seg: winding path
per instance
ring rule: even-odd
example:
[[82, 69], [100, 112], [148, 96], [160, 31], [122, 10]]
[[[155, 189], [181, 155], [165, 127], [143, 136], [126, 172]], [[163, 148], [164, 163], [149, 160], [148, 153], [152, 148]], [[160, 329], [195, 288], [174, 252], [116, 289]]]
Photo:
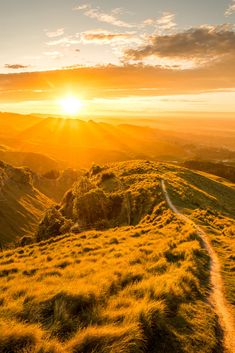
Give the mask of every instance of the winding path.
[[201, 227], [196, 224], [188, 217], [182, 214], [173, 204], [170, 198], [166, 188], [165, 181], [162, 179], [161, 184], [162, 190], [169, 208], [181, 219], [186, 222], [191, 224], [196, 230], [202, 241], [204, 247], [207, 251], [210, 257], [210, 264], [211, 262], [210, 271], [211, 295], [211, 301], [214, 307], [219, 319], [220, 324], [224, 334], [224, 344], [225, 352], [234, 353], [235, 351], [235, 326], [234, 319], [229, 309], [229, 305], [224, 295], [223, 288], [223, 283], [221, 273], [220, 263], [216, 254], [213, 248], [210, 243], [206, 234]]

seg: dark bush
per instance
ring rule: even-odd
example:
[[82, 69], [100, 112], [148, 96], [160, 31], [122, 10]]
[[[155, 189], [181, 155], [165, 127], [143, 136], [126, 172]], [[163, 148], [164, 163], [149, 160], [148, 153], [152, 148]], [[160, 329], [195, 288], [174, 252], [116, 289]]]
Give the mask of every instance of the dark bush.
[[43, 177], [49, 179], [55, 180], [59, 178], [60, 174], [61, 173], [57, 170], [52, 170], [50, 171], [46, 172], [48, 173], [43, 174]]
[[32, 244], [34, 242], [34, 238], [30, 236], [24, 236], [20, 239], [19, 243], [19, 246], [23, 246], [21, 247]]

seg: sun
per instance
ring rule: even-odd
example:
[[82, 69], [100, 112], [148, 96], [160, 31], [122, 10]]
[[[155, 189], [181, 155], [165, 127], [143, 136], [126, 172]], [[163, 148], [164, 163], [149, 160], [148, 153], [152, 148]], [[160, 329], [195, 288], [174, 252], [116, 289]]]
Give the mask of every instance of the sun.
[[78, 98], [73, 96], [68, 96], [59, 100], [59, 103], [62, 109], [64, 114], [72, 116], [77, 115], [81, 110], [83, 106], [83, 105], [82, 101]]

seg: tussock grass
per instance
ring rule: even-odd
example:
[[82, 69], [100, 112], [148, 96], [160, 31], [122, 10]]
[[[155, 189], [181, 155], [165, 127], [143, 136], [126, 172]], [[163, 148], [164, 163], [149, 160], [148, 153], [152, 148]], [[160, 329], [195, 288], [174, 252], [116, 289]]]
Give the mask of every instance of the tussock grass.
[[86, 353], [91, 352], [96, 353], [100, 352], [107, 353], [111, 352], [114, 353], [122, 353], [127, 352], [134, 353], [143, 352], [142, 348], [145, 344], [143, 337], [138, 327], [134, 325], [127, 326], [123, 326], [117, 327], [113, 326], [91, 327], [83, 331], [76, 337], [72, 340], [68, 346], [72, 353]]
[[[106, 230], [91, 230], [62, 234], [35, 244], [27, 245], [23, 248], [7, 251], [0, 254], [1, 271], [0, 282], [1, 291], [0, 302], [0, 322], [3, 328], [0, 332], [0, 352], [67, 353], [173, 353], [190, 353], [194, 352], [205, 353], [220, 352], [220, 340], [216, 315], [208, 301], [209, 291], [209, 258], [204, 249], [198, 236], [189, 224], [185, 224], [180, 220], [167, 208], [160, 193], [159, 183], [162, 173], [169, 178], [172, 172], [183, 170], [176, 167], [153, 163], [129, 162], [103, 168], [92, 175], [100, 184], [105, 183], [105, 190], [116, 193], [121, 184], [126, 193], [131, 193], [131, 208], [128, 212], [130, 224], [122, 224]], [[231, 264], [233, 254], [227, 253], [229, 243], [225, 240], [221, 243], [221, 235], [215, 231], [215, 239], [220, 245]], [[223, 229], [223, 239], [232, 239], [233, 232], [229, 222]], [[209, 213], [208, 220], [212, 228], [214, 221]], [[221, 231], [222, 217], [216, 224]], [[17, 343], [11, 350], [10, 339]], [[176, 174], [171, 186], [178, 182]], [[144, 200], [144, 189], [149, 197]], [[180, 195], [174, 193], [175, 200]], [[85, 182], [83, 187], [89, 186]]]
[[[162, 227], [160, 233], [157, 227], [144, 221], [135, 227], [126, 227], [99, 232], [93, 231], [62, 237], [55, 242], [49, 242], [45, 245], [41, 244], [25, 247], [26, 257], [20, 259], [18, 250], [4, 253], [1, 261], [14, 258], [14, 263], [2, 264], [2, 271], [8, 271], [8, 275], [0, 278], [1, 288], [6, 287], [1, 295], [0, 316], [2, 321], [10, 320], [21, 326], [23, 331], [15, 330], [15, 336], [20, 339], [22, 331], [22, 339], [29, 352], [37, 352], [37, 347], [44, 345], [42, 352], [49, 352], [46, 347], [56, 342], [56, 348], [52, 348], [51, 353], [63, 347], [67, 353], [78, 352], [192, 352], [194, 341], [186, 342], [182, 331], [188, 327], [194, 332], [208, 330], [208, 320], [202, 317], [209, 317], [212, 323], [210, 327], [211, 347], [217, 346], [215, 315], [206, 300], [208, 288], [208, 258], [190, 227], [175, 219], [175, 224]], [[186, 321], [192, 316], [189, 308], [196, 310], [200, 303], [200, 322], [196, 320]], [[6, 328], [1, 333], [2, 340], [9, 350], [10, 331]], [[9, 271], [12, 265], [19, 270], [11, 277]], [[162, 212], [161, 218], [168, 217], [169, 211]], [[175, 238], [175, 226], [180, 230], [179, 236]], [[185, 309], [184, 319], [181, 319], [182, 304]], [[142, 232], [142, 228], [149, 228], [148, 233]], [[17, 348], [16, 352], [24, 352], [23, 348]], [[34, 256], [26, 255], [33, 251]], [[137, 237], [132, 237], [136, 233], [141, 235]]]
[[222, 275], [225, 287], [225, 294], [235, 314], [235, 291], [234, 268], [235, 238], [235, 185], [231, 183], [229, 185], [225, 180], [216, 178], [207, 173], [195, 173], [187, 169], [182, 170], [167, 172], [166, 177], [169, 191], [174, 204], [183, 209], [183, 212], [189, 213], [192, 218], [205, 230], [218, 256], [222, 266]]

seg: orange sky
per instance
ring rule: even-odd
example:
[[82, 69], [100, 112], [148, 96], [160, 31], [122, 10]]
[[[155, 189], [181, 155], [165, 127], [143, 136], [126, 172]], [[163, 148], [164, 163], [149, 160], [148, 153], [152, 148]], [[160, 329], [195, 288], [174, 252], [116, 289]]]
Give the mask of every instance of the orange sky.
[[0, 111], [13, 111], [23, 113], [29, 113], [34, 112], [56, 114], [62, 113], [57, 100], [69, 95], [75, 96], [84, 103], [81, 114], [115, 115], [119, 114], [138, 115], [144, 112], [146, 116], [153, 116], [163, 111], [208, 111], [235, 112], [235, 91], [234, 87], [235, 77], [235, 67], [228, 57], [226, 64], [218, 62], [206, 66], [184, 70], [140, 65], [108, 66], [37, 72], [0, 75]]
[[234, 0], [200, 0], [196, 2], [185, 0], [180, 1], [168, 0], [138, 2], [111, 0], [107, 3], [95, 0], [90, 4], [71, 1], [53, 0], [43, 3], [11, 0], [16, 5], [11, 7], [10, 2], [0, 2], [0, 10], [1, 16], [0, 31], [6, 34], [2, 37], [0, 63], [0, 111], [9, 111], [21, 113], [63, 114], [60, 101], [71, 96], [70, 102], [77, 99], [80, 107], [80, 116], [119, 116], [154, 116], [166, 112], [222, 112], [235, 113], [235, 28], [234, 21], [235, 13]]

